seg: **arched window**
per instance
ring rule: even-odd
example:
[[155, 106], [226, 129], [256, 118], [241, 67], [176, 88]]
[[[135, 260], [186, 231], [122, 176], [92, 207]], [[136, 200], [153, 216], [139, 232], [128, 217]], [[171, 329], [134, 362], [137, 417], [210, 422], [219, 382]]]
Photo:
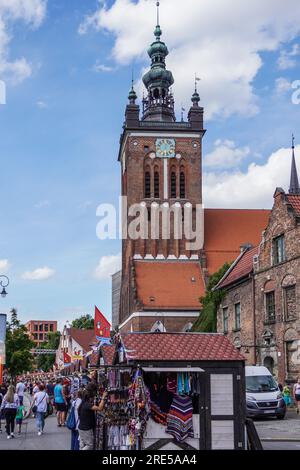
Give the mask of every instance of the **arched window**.
[[150, 171], [147, 170], [145, 173], [145, 198], [150, 198], [151, 196], [151, 176]]
[[154, 173], [154, 198], [159, 198], [160, 196], [160, 179], [158, 170], [156, 169]]
[[171, 198], [176, 198], [177, 196], [176, 179], [176, 174], [175, 170], [172, 170], [171, 175]]
[[186, 197], [186, 189], [185, 178], [185, 174], [183, 170], [181, 170], [180, 175], [180, 197], [181, 199], [185, 199]]

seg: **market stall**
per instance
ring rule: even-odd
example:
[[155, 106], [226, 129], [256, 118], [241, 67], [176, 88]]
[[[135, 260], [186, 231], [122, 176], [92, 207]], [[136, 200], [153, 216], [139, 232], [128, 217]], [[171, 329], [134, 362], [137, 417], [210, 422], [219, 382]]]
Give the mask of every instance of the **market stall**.
[[[245, 394], [244, 359], [224, 335], [215, 334], [179, 333], [131, 333], [120, 336], [117, 346], [114, 369], [107, 369], [108, 385], [110, 398], [107, 410], [115, 409], [115, 417], [118, 428], [108, 430], [107, 448], [114, 449], [114, 442], [125, 442], [124, 448], [171, 449], [245, 449]], [[119, 431], [121, 425], [125, 438], [118, 441]], [[122, 383], [122, 376], [127, 369], [127, 382]], [[121, 381], [112, 382], [112, 377], [119, 377]], [[134, 398], [132, 406], [129, 398], [133, 392]], [[128, 435], [137, 437], [133, 441]], [[110, 436], [117, 435], [116, 441]], [[110, 424], [114, 424], [114, 417]]]

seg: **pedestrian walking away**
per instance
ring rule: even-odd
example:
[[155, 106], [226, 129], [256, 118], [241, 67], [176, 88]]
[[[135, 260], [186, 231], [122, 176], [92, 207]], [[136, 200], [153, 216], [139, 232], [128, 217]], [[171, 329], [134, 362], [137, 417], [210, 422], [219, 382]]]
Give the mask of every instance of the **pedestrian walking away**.
[[21, 431], [23, 420], [25, 416], [25, 410], [24, 405], [20, 403], [18, 409], [17, 407], [16, 419], [16, 423], [18, 427], [18, 434], [21, 434]]
[[45, 388], [44, 384], [40, 384], [39, 387], [39, 392], [36, 393], [32, 404], [32, 410], [34, 411], [36, 418], [36, 428], [37, 426], [38, 435], [40, 436], [44, 433], [45, 419], [46, 414], [49, 401], [49, 397], [46, 391], [45, 392]]
[[16, 387], [16, 392], [19, 398], [19, 401], [20, 405], [23, 405], [24, 395], [25, 389], [25, 385], [22, 379], [22, 377], [17, 384]]
[[15, 392], [15, 388], [12, 384], [8, 388], [7, 392], [4, 397], [2, 402], [0, 411], [4, 409], [4, 415], [6, 422], [6, 427], [7, 439], [14, 438], [15, 418], [16, 418], [17, 409], [19, 406], [19, 400], [18, 396]]
[[54, 388], [54, 402], [57, 412], [57, 422], [59, 427], [63, 426], [65, 424], [66, 404], [65, 399], [63, 395], [63, 392], [62, 379], [59, 378], [55, 387]]

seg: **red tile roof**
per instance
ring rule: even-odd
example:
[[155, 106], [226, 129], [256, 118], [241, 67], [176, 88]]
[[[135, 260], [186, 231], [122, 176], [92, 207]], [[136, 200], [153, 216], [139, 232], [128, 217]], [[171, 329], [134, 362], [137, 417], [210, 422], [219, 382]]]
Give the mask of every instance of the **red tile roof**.
[[229, 285], [234, 283], [239, 280], [244, 278], [250, 274], [253, 270], [253, 257], [258, 254], [259, 248], [260, 247], [256, 247], [245, 251], [239, 256], [234, 264], [227, 272], [221, 281], [218, 285], [219, 288], [223, 288]]
[[297, 216], [300, 216], [300, 195], [287, 195], [287, 200], [291, 205], [294, 211]]
[[187, 333], [131, 333], [127, 334], [122, 334], [121, 337], [126, 353], [127, 360], [152, 361], [205, 361], [246, 360], [229, 340], [226, 336], [219, 334]]
[[104, 360], [104, 364], [107, 365], [113, 365], [116, 348], [116, 345], [102, 345], [101, 348], [102, 356]]
[[93, 342], [95, 340], [94, 329], [86, 329], [88, 330], [75, 328], [70, 327], [72, 328], [68, 328], [67, 333], [68, 334], [82, 347], [85, 352], [87, 352], [91, 350], [91, 346], [90, 346]]
[[199, 298], [205, 294], [205, 286], [199, 262], [183, 261], [135, 261], [137, 294], [138, 298], [147, 309], [151, 309], [196, 310], [200, 309], [200, 305]]
[[204, 220], [205, 240], [204, 249], [206, 254], [208, 271], [210, 275], [219, 270], [225, 262], [231, 262], [235, 260], [239, 254], [241, 245], [249, 243], [253, 246], [259, 245], [263, 230], [267, 227], [270, 214], [270, 210], [250, 210], [228, 209], [205, 209], [204, 214]]

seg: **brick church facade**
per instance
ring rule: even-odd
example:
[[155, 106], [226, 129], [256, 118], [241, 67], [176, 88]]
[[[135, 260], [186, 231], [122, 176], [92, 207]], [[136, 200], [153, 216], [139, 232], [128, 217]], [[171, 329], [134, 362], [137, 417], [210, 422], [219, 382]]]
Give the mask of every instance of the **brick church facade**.
[[[121, 331], [188, 331], [199, 315], [201, 307], [199, 298], [204, 295], [208, 278], [226, 262], [232, 262], [240, 252], [242, 246], [249, 243], [257, 245], [268, 221], [269, 211], [261, 210], [244, 210], [204, 209], [202, 197], [202, 142], [205, 132], [203, 118], [205, 110], [201, 106], [196, 82], [187, 121], [176, 121], [173, 95], [171, 90], [174, 80], [172, 73], [166, 69], [167, 46], [161, 39], [162, 29], [157, 25], [154, 33], [155, 39], [148, 51], [151, 61], [151, 69], [142, 77], [148, 95], [142, 100], [142, 110], [136, 102], [137, 96], [133, 87], [130, 91], [125, 114], [125, 120], [120, 141], [119, 160], [121, 168], [122, 193], [127, 205], [123, 210], [123, 226], [129, 226], [135, 221], [130, 209], [137, 204], [146, 215], [148, 236], [143, 233], [136, 237], [123, 236], [119, 316], [118, 323]], [[186, 237], [178, 238], [171, 223], [169, 238], [164, 238], [161, 228], [154, 238], [151, 233], [154, 223], [154, 214], [157, 209], [179, 209], [183, 226], [186, 219], [185, 210], [191, 208], [190, 214], [200, 242], [196, 248], [188, 247]], [[203, 208], [198, 221], [196, 207]]]
[[220, 282], [218, 288], [224, 290], [226, 294], [218, 313], [218, 331], [226, 334], [247, 359], [249, 365], [265, 365], [276, 376], [281, 383], [288, 382], [295, 382], [300, 374], [300, 310], [299, 306], [300, 292], [300, 192], [293, 145], [291, 179], [289, 192], [285, 193], [283, 189], [277, 188], [274, 195], [274, 203], [266, 229], [263, 233], [259, 246], [246, 249], [238, 258]]

